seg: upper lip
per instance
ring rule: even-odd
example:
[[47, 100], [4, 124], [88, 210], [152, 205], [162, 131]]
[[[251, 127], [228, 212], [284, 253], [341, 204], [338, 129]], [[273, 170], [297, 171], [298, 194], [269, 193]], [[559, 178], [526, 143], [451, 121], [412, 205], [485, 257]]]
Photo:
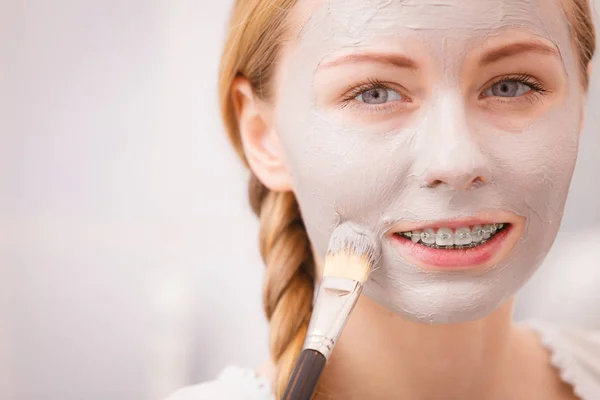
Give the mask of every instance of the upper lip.
[[492, 213], [484, 215], [462, 218], [431, 221], [402, 221], [392, 227], [388, 232], [393, 233], [406, 232], [416, 230], [421, 230], [429, 228], [448, 228], [453, 229], [461, 227], [499, 223], [514, 223], [518, 220], [515, 215], [511, 213], [502, 212], [500, 213]]

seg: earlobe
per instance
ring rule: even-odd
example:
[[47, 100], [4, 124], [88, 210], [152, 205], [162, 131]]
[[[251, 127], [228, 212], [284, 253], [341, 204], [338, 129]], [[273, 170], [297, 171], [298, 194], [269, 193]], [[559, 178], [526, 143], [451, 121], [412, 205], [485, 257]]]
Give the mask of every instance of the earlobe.
[[274, 125], [273, 111], [270, 106], [257, 97], [248, 80], [239, 76], [234, 82], [232, 90], [232, 100], [234, 105], [245, 156], [251, 169], [260, 181], [269, 189], [275, 191], [291, 191], [291, 180]]

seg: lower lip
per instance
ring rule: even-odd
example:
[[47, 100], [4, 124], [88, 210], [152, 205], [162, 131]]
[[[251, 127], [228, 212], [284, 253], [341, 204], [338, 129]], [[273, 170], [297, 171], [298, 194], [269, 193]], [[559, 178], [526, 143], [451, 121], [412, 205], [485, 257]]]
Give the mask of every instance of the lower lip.
[[503, 229], [485, 243], [476, 247], [464, 249], [436, 249], [412, 242], [412, 240], [394, 233], [392, 242], [398, 249], [400, 253], [407, 261], [412, 262], [423, 268], [434, 268], [453, 269], [457, 270], [477, 268], [485, 265], [491, 260], [500, 252], [507, 237], [513, 225], [509, 225]]

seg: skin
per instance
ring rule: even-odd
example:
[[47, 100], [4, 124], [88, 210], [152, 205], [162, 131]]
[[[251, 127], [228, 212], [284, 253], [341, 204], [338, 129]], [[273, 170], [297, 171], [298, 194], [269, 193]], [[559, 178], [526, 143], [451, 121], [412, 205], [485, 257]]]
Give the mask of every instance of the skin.
[[[320, 117], [313, 130], [322, 137], [319, 124], [334, 135], [360, 135], [367, 127], [370, 133], [385, 135], [399, 125], [405, 126], [424, 109], [443, 110], [437, 117], [447, 115], [449, 126], [455, 126], [460, 109], [451, 108], [459, 101], [464, 101], [468, 113], [461, 123], [476, 121], [499, 132], [515, 134], [504, 141], [493, 137], [478, 141], [463, 135], [461, 129], [448, 129], [437, 141], [417, 141], [410, 173], [402, 176], [428, 183], [436, 182], [458, 216], [472, 194], [473, 185], [484, 184], [483, 193], [500, 180], [489, 160], [506, 154], [505, 165], [511, 166], [515, 136], [523, 132], [521, 145], [544, 145], [527, 130], [545, 122], [562, 107], [569, 107], [562, 137], [557, 131], [547, 144], [558, 154], [564, 172], [554, 171], [560, 188], [551, 192], [555, 201], [531, 207], [541, 215], [533, 216], [508, 199], [505, 204], [487, 200], [488, 212], [506, 212], [518, 229], [515, 241], [536, 252], [529, 254], [524, 251], [518, 259], [529, 262], [511, 271], [511, 248], [504, 249], [490, 265], [481, 267], [484, 279], [459, 281], [453, 290], [458, 296], [444, 297], [453, 282], [448, 275], [433, 272], [404, 259], [397, 259], [388, 248], [387, 275], [400, 273], [383, 282], [384, 291], [370, 290], [360, 300], [338, 344], [323, 379], [323, 398], [358, 399], [394, 399], [400, 394], [407, 399], [529, 399], [533, 398], [560, 399], [575, 398], [570, 387], [562, 382], [535, 334], [511, 323], [512, 295], [536, 269], [552, 242], [559, 223], [574, 162], [582, 112], [584, 91], [576, 83], [573, 47], [561, 36], [566, 26], [559, 27], [549, 38], [561, 43], [561, 63], [548, 57], [544, 63], [534, 61], [542, 56], [524, 52], [482, 68], [480, 61], [486, 47], [541, 38], [531, 32], [508, 32], [475, 46], [461, 57], [445, 57], [448, 73], [435, 73], [438, 58], [423, 55], [418, 73], [373, 62], [339, 64], [325, 72], [309, 69], [313, 80], [308, 85], [297, 76], [298, 55], [306, 56], [302, 41], [292, 40], [282, 54], [276, 81], [276, 97], [267, 103], [257, 99], [247, 81], [239, 77], [234, 86], [234, 96], [245, 153], [253, 171], [270, 190], [294, 191], [299, 201], [321, 271], [325, 240], [336, 225], [332, 221], [336, 215], [357, 221], [383, 240], [389, 232], [370, 216], [368, 210], [389, 209], [387, 204], [369, 204], [360, 191], [349, 188], [345, 194], [352, 201], [342, 204], [312, 204], [310, 198], [329, 198], [327, 193], [307, 190], [306, 186], [318, 187], [322, 183], [303, 180], [316, 174], [301, 170], [303, 164], [327, 168], [319, 159], [301, 158], [303, 154], [315, 154], [314, 149], [303, 148], [296, 140], [303, 132], [294, 130], [308, 114], [289, 114], [290, 82], [298, 81], [315, 92], [310, 103], [301, 95], [293, 96], [294, 101]], [[367, 70], [362, 74], [388, 74], [398, 84], [418, 83], [410, 90], [411, 104], [400, 102], [386, 113], [366, 113], [358, 101], [340, 109], [336, 76], [350, 76], [359, 69]], [[534, 100], [533, 96], [522, 102], [504, 103], [491, 99], [480, 100], [479, 94], [488, 90], [495, 77], [512, 73], [515, 65], [527, 66], [527, 72], [544, 82], [547, 92]], [[292, 13], [292, 38], [298, 38], [300, 32], [322, 8], [322, 2], [305, 0]], [[527, 176], [521, 175], [522, 180], [512, 178], [499, 187], [511, 191], [511, 183], [532, 205], [538, 200], [533, 193], [527, 198]], [[379, 41], [379, 53], [399, 44], [408, 53], [418, 55], [419, 44], [405, 39], [395, 42]], [[521, 170], [536, 169], [545, 159], [532, 157], [519, 166]], [[351, 7], [339, 10], [342, 21], [360, 17], [365, 11], [358, 9], [353, 17]], [[434, 93], [442, 106], [432, 109], [427, 93]], [[413, 299], [402, 295], [402, 283], [409, 283]], [[319, 66], [332, 51], [328, 48], [326, 54], [315, 54]], [[419, 214], [417, 202], [402, 207]], [[422, 324], [422, 315], [441, 324]], [[556, 6], [553, 0], [543, 0], [538, 6]], [[518, 275], [518, 283], [506, 278], [511, 273]], [[332, 186], [330, 178], [324, 174], [323, 185]], [[410, 223], [410, 219], [399, 218], [394, 224]], [[369, 197], [379, 199], [380, 193], [374, 190]], [[402, 186], [397, 192], [416, 191]], [[376, 171], [381, 180], [385, 180], [385, 172]], [[307, 147], [313, 142], [301, 137]], [[345, 50], [336, 49], [338, 59]], [[330, 5], [340, 7], [340, 2], [332, 1]], [[480, 151], [488, 145], [491, 151]]]

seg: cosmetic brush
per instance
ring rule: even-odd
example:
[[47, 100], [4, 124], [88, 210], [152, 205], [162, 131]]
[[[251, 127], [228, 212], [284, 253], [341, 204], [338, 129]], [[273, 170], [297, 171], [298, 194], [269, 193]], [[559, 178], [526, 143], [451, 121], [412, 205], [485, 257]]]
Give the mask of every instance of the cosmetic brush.
[[350, 223], [344, 223], [335, 229], [331, 237], [325, 262], [323, 277], [319, 285], [313, 309], [312, 315], [303, 347], [282, 399], [287, 400], [310, 400], [314, 393], [324, 367], [362, 291], [363, 285], [380, 255], [380, 248], [377, 242], [365, 234], [357, 227]]

